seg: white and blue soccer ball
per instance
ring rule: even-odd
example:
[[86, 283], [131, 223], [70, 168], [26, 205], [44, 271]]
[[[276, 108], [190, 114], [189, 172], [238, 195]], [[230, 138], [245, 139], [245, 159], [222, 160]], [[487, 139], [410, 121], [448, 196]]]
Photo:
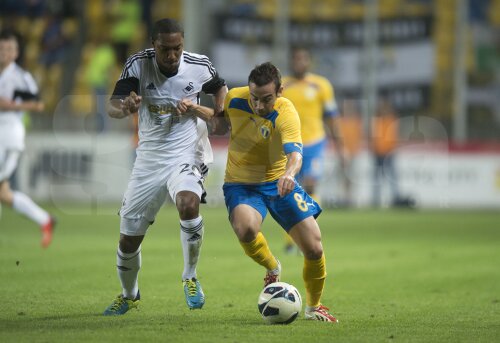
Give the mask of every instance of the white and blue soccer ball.
[[258, 308], [261, 315], [265, 322], [271, 324], [290, 324], [297, 318], [302, 308], [302, 300], [299, 292], [294, 286], [284, 282], [275, 282], [265, 287], [259, 295], [258, 304]]

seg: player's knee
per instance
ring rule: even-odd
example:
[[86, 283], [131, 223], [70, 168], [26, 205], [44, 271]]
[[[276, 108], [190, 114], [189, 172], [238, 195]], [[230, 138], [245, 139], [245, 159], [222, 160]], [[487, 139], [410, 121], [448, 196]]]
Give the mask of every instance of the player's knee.
[[182, 220], [195, 219], [199, 214], [199, 199], [195, 193], [189, 192], [180, 192], [176, 197], [176, 205], [179, 215]]
[[316, 260], [320, 259], [323, 255], [323, 249], [321, 245], [321, 244], [310, 247], [310, 248], [303, 250], [304, 257], [309, 260]]
[[131, 253], [136, 252], [139, 248], [141, 244], [143, 236], [136, 236], [138, 237], [131, 236], [121, 235], [119, 243], [119, 247], [122, 252], [125, 253]]
[[233, 229], [239, 241], [247, 243], [252, 241], [256, 239], [257, 233], [253, 228], [250, 222], [245, 222], [239, 221], [241, 222], [234, 222], [232, 223]]
[[2, 204], [6, 204], [10, 206], [12, 204], [13, 196], [12, 191], [9, 189], [8, 184], [7, 184], [4, 182], [0, 184], [0, 201]]

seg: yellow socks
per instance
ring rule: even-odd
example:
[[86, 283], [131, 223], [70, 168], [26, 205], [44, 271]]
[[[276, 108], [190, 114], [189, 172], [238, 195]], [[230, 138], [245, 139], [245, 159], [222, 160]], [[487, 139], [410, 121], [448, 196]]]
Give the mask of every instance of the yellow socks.
[[246, 254], [256, 262], [268, 270], [272, 270], [277, 268], [278, 266], [276, 259], [270, 250], [267, 242], [263, 234], [259, 232], [256, 238], [252, 241], [248, 243], [240, 242]]
[[306, 305], [308, 306], [315, 307], [320, 305], [320, 301], [324, 286], [326, 275], [326, 271], [325, 254], [321, 258], [317, 260], [309, 260], [304, 258], [303, 277], [305, 283], [306, 293]]

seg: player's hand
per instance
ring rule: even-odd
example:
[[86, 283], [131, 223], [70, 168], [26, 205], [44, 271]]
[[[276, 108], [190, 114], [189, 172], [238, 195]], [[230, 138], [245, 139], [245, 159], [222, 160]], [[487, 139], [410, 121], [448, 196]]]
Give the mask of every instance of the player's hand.
[[136, 93], [132, 91], [129, 96], [125, 98], [121, 104], [121, 108], [123, 112], [127, 115], [129, 115], [137, 112], [139, 109], [142, 99], [142, 97], [136, 94]]
[[282, 197], [286, 196], [287, 195], [291, 192], [292, 192], [295, 187], [295, 178], [289, 175], [284, 174], [286, 175], [281, 176], [278, 181], [278, 194]]
[[179, 115], [185, 114], [189, 112], [192, 108], [193, 109], [194, 104], [191, 100], [187, 99], [183, 99], [179, 101], [177, 105], [177, 111]]
[[44, 110], [45, 106], [43, 102], [42, 102], [39, 101], [34, 103], [34, 108], [33, 110], [38, 112], [42, 112]]

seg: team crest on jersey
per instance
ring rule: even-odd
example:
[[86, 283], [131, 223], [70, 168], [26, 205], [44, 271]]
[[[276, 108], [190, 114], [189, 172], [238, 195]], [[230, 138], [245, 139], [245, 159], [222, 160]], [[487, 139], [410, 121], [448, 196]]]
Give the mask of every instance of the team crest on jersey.
[[268, 138], [271, 132], [269, 127], [265, 125], [262, 125], [260, 128], [260, 132], [263, 138], [266, 139]]
[[194, 88], [194, 86], [193, 82], [189, 82], [187, 86], [183, 89], [183, 92], [187, 94], [191, 92]]

